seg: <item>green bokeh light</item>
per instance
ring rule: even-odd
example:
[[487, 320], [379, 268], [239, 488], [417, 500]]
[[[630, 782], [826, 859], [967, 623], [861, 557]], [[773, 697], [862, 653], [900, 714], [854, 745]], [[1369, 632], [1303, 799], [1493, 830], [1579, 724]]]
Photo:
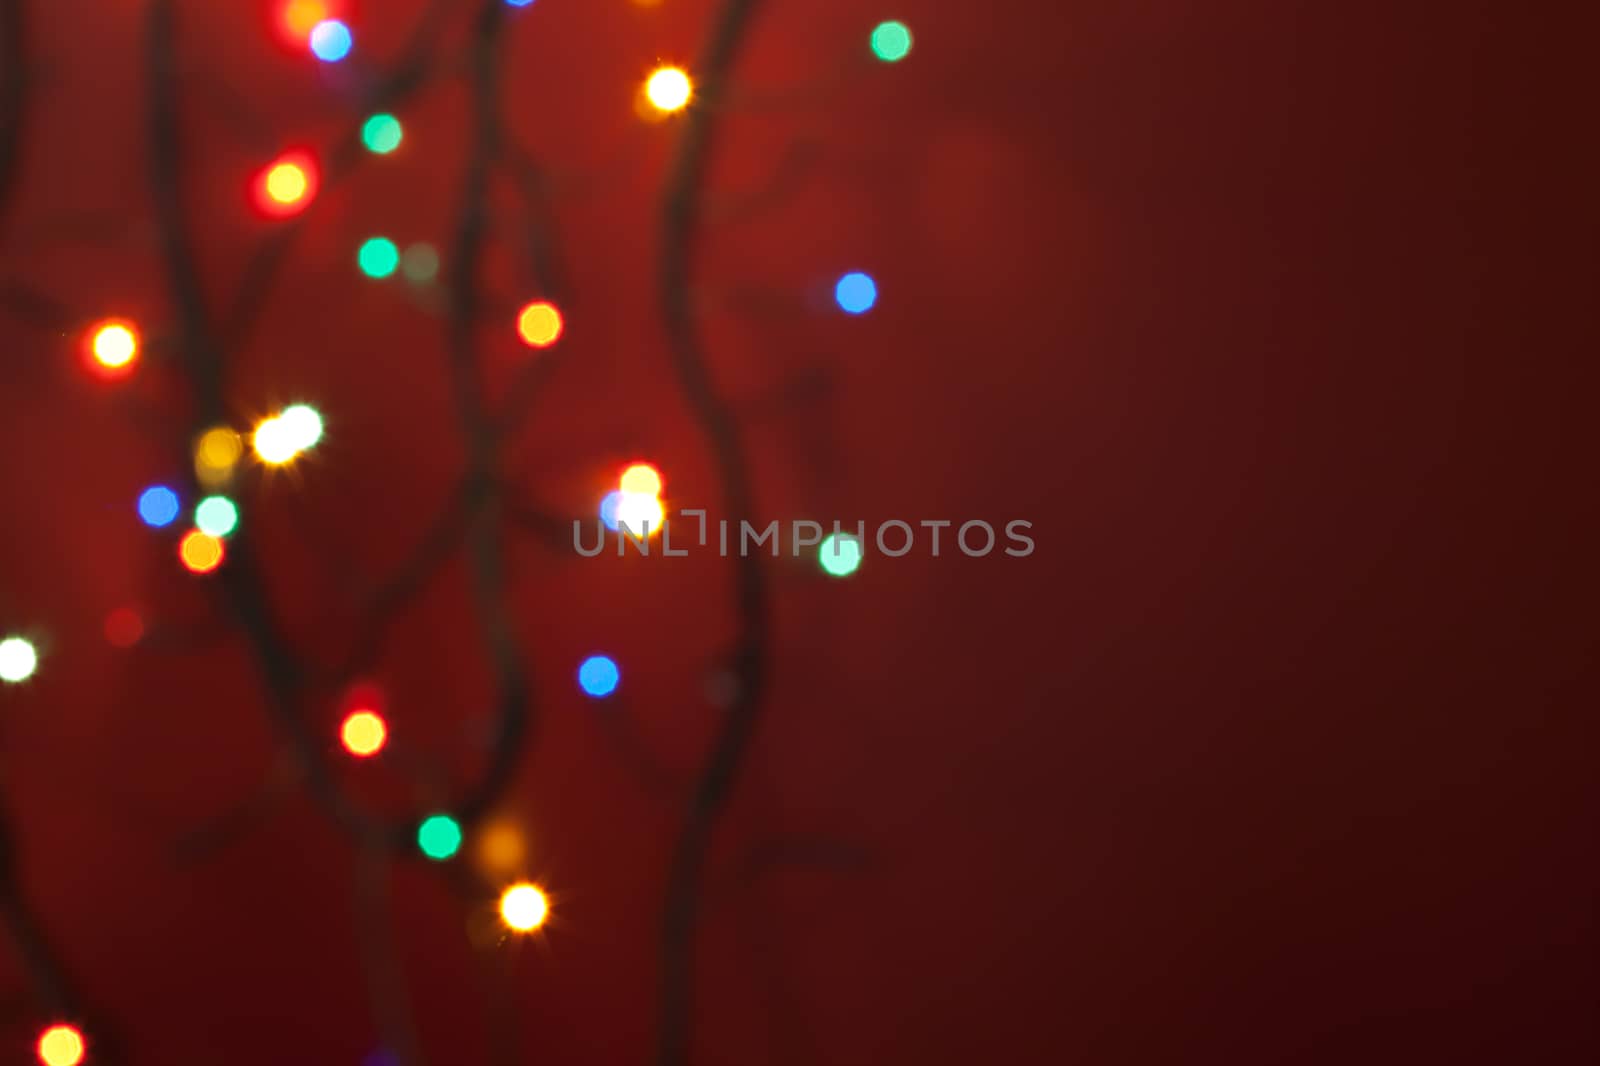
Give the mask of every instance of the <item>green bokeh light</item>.
[[386, 278], [393, 274], [399, 265], [400, 257], [396, 245], [386, 238], [374, 237], [363, 243], [358, 254], [358, 263], [363, 273], [372, 278]]
[[819, 550], [819, 562], [825, 572], [834, 577], [845, 577], [855, 572], [861, 564], [863, 553], [860, 541], [853, 534], [842, 533], [829, 535], [821, 544]]
[[227, 537], [237, 528], [239, 515], [235, 504], [225, 496], [216, 495], [204, 498], [198, 503], [195, 513], [195, 524], [200, 531], [214, 537]]
[[432, 281], [439, 271], [439, 257], [433, 246], [425, 242], [419, 242], [408, 247], [404, 253], [402, 269], [408, 279], [414, 283], [424, 284]]
[[912, 36], [907, 26], [897, 21], [885, 21], [876, 27], [871, 36], [871, 47], [875, 55], [884, 62], [896, 62], [908, 55], [912, 47]]
[[436, 861], [445, 861], [454, 856], [461, 846], [463, 837], [460, 825], [451, 817], [442, 814], [430, 816], [419, 825], [417, 840], [419, 847], [427, 857]]
[[362, 135], [363, 143], [368, 150], [376, 154], [387, 154], [395, 150], [403, 139], [403, 127], [395, 116], [385, 113], [379, 113], [371, 116], [363, 126]]

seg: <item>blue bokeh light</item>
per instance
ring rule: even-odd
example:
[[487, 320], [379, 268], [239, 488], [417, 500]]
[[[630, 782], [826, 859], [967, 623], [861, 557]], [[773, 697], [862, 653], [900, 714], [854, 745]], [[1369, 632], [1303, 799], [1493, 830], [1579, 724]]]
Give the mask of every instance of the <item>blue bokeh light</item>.
[[310, 47], [315, 56], [325, 62], [337, 62], [349, 55], [353, 45], [353, 38], [349, 27], [341, 21], [330, 19], [316, 24], [310, 35]]
[[840, 278], [835, 287], [835, 298], [841, 309], [852, 314], [861, 314], [871, 309], [876, 303], [878, 293], [875, 281], [864, 272], [851, 272]]
[[584, 660], [578, 671], [578, 683], [585, 693], [592, 697], [601, 698], [608, 696], [617, 689], [620, 679], [620, 672], [615, 662], [607, 656], [595, 655]]
[[518, 7], [518, 8], [530, 6], [533, 4], [534, 0], [504, 0], [509, 6]]
[[614, 532], [618, 531], [619, 527], [618, 511], [623, 495], [620, 490], [612, 490], [602, 499], [599, 509], [599, 516], [608, 529]]
[[147, 525], [153, 528], [162, 528], [168, 526], [177, 518], [180, 508], [179, 498], [173, 490], [165, 486], [155, 485], [146, 489], [139, 498], [137, 507], [140, 518]]

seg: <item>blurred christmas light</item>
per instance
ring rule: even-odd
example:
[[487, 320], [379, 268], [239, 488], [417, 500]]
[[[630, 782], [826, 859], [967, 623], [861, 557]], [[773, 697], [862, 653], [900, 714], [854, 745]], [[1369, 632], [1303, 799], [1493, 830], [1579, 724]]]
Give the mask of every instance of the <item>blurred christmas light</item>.
[[896, 62], [904, 58], [911, 51], [913, 40], [909, 28], [899, 21], [890, 20], [879, 24], [874, 30], [871, 36], [871, 47], [876, 57], [885, 62]]
[[90, 330], [89, 351], [99, 373], [104, 377], [122, 377], [131, 371], [139, 353], [139, 336], [132, 324], [121, 320], [106, 320], [95, 324]]
[[317, 184], [317, 171], [309, 156], [303, 153], [290, 153], [279, 158], [260, 171], [254, 185], [254, 198], [257, 208], [267, 217], [284, 218], [299, 213], [314, 197]]
[[583, 691], [588, 695], [595, 698], [603, 698], [613, 693], [620, 683], [620, 672], [616, 663], [605, 655], [596, 655], [583, 660], [578, 672], [578, 682]]
[[622, 492], [615, 511], [616, 521], [621, 530], [641, 539], [658, 535], [665, 520], [665, 511], [660, 499], [650, 495]]
[[523, 834], [515, 823], [507, 819], [494, 822], [484, 828], [478, 836], [474, 852], [479, 867], [488, 875], [503, 877], [516, 873], [525, 865], [527, 848]]
[[140, 496], [138, 502], [138, 512], [141, 519], [146, 525], [155, 528], [163, 528], [171, 524], [176, 519], [180, 509], [179, 496], [171, 489], [162, 485], [148, 487]]
[[209, 496], [199, 502], [195, 511], [195, 525], [201, 532], [213, 537], [222, 538], [234, 533], [238, 523], [238, 511], [236, 505], [225, 496]]
[[393, 114], [379, 113], [369, 117], [363, 126], [362, 137], [365, 147], [374, 154], [389, 154], [399, 147], [403, 138], [403, 126]]
[[518, 317], [518, 332], [523, 341], [532, 348], [547, 348], [558, 340], [564, 329], [563, 319], [558, 309], [552, 304], [543, 300], [527, 304]]
[[207, 488], [218, 487], [227, 481], [242, 456], [243, 448], [239, 435], [229, 427], [215, 427], [201, 434], [195, 445], [194, 456], [196, 475], [201, 484]]
[[341, 727], [341, 740], [347, 751], [358, 757], [369, 757], [376, 754], [384, 747], [387, 737], [387, 729], [383, 718], [371, 710], [359, 710], [347, 715]]
[[37, 669], [38, 657], [35, 647], [29, 640], [18, 636], [12, 636], [0, 641], [0, 681], [11, 683], [20, 683], [32, 676]]
[[273, 417], [260, 422], [255, 430], [252, 440], [252, 445], [259, 459], [270, 465], [280, 465], [290, 461], [299, 453], [294, 443], [294, 436], [291, 427], [284, 424], [281, 418]]
[[673, 112], [683, 109], [688, 103], [692, 94], [692, 84], [686, 72], [677, 67], [665, 66], [658, 69], [651, 74], [646, 84], [646, 95], [651, 105], [663, 112]]
[[180, 560], [187, 570], [195, 574], [206, 574], [215, 570], [222, 563], [224, 556], [223, 542], [218, 538], [199, 530], [192, 530], [184, 536], [179, 546]]
[[840, 533], [832, 534], [825, 538], [819, 548], [819, 562], [824, 571], [835, 577], [845, 577], [855, 572], [861, 564], [863, 552], [859, 539], [851, 534]]
[[424, 242], [419, 242], [408, 247], [403, 254], [401, 268], [408, 280], [420, 284], [432, 281], [439, 269], [439, 257], [433, 246]]
[[439, 814], [428, 817], [420, 825], [418, 831], [418, 846], [425, 856], [436, 861], [444, 861], [450, 859], [459, 850], [462, 840], [462, 831], [460, 825], [452, 818], [446, 815]]
[[500, 914], [505, 924], [512, 929], [521, 932], [533, 931], [543, 925], [548, 915], [548, 899], [538, 887], [527, 883], [519, 883], [508, 888], [502, 896], [500, 903]]
[[510, 6], [521, 8], [531, 6], [534, 2], [534, 0], [504, 0]]
[[103, 627], [105, 637], [112, 646], [120, 648], [129, 648], [139, 643], [144, 634], [145, 628], [141, 615], [134, 608], [122, 607], [112, 611], [106, 616]]
[[327, 19], [329, 12], [326, 4], [321, 0], [292, 0], [283, 8], [282, 19], [283, 25], [293, 39], [306, 40], [316, 26]]
[[45, 1066], [78, 1066], [85, 1061], [86, 1047], [81, 1031], [71, 1025], [59, 1024], [45, 1029], [38, 1040], [37, 1049], [39, 1061]]
[[353, 38], [349, 27], [342, 21], [335, 19], [327, 19], [315, 25], [310, 34], [309, 41], [311, 50], [318, 59], [330, 63], [341, 61], [349, 55], [353, 45]]
[[362, 244], [358, 253], [358, 263], [361, 271], [369, 277], [380, 279], [390, 277], [399, 266], [400, 254], [395, 244], [386, 238], [376, 237], [369, 239]]
[[852, 314], [863, 314], [875, 305], [878, 293], [876, 284], [870, 276], [862, 272], [850, 272], [841, 277], [835, 287], [835, 297], [840, 309]]
[[286, 408], [278, 415], [278, 420], [285, 428], [290, 441], [298, 453], [309, 450], [319, 442], [324, 432], [324, 424], [320, 413], [308, 404], [299, 403]]
[[624, 494], [640, 494], [652, 497], [658, 496], [662, 489], [662, 481], [656, 468], [646, 463], [635, 463], [626, 468], [621, 476], [620, 489]]
[[619, 490], [610, 491], [602, 498], [599, 508], [599, 516], [606, 527], [613, 532], [618, 531], [618, 511], [624, 494]]

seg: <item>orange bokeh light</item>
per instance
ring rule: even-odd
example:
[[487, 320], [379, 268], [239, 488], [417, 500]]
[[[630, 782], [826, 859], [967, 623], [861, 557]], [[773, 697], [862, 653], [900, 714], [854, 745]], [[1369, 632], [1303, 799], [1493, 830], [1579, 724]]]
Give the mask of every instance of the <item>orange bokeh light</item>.
[[284, 6], [282, 12], [282, 25], [294, 40], [307, 40], [313, 28], [319, 23], [329, 18], [331, 13], [327, 4], [321, 0], [290, 0]]
[[224, 551], [222, 540], [194, 529], [183, 537], [179, 547], [180, 560], [191, 573], [200, 574], [210, 573], [219, 567], [223, 561]]
[[274, 218], [289, 217], [303, 210], [315, 197], [318, 181], [317, 170], [310, 156], [304, 153], [295, 152], [282, 155], [260, 171], [253, 184], [253, 197], [256, 206], [264, 215]]
[[524, 342], [533, 348], [544, 348], [553, 345], [562, 335], [564, 324], [560, 311], [551, 303], [543, 301], [528, 304], [519, 315], [518, 332]]
[[662, 482], [658, 469], [647, 463], [635, 463], [626, 468], [622, 474], [619, 487], [623, 493], [643, 495], [653, 497], [658, 496], [662, 489]]
[[37, 1047], [39, 1061], [46, 1066], [77, 1066], [84, 1062], [86, 1051], [85, 1041], [80, 1031], [72, 1025], [53, 1025], [41, 1034]]
[[387, 737], [385, 721], [377, 714], [369, 710], [361, 710], [350, 714], [345, 719], [341, 728], [341, 741], [348, 752], [359, 757], [368, 757], [376, 754], [384, 747]]

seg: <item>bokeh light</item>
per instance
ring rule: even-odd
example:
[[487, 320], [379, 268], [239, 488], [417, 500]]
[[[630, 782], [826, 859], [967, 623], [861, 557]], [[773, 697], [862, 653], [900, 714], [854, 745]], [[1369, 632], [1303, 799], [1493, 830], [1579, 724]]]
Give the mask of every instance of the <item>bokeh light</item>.
[[613, 693], [620, 683], [620, 672], [616, 663], [605, 655], [595, 655], [584, 660], [579, 667], [578, 680], [581, 689], [588, 695], [595, 698], [603, 698]]
[[148, 526], [155, 528], [163, 528], [175, 521], [180, 509], [180, 500], [175, 491], [165, 485], [156, 485], [148, 488], [140, 495], [137, 506], [140, 518]]
[[204, 498], [197, 504], [195, 512], [195, 527], [209, 536], [221, 538], [232, 534], [237, 528], [239, 516], [237, 506], [225, 496], [215, 495]]
[[860, 566], [863, 556], [861, 541], [854, 534], [839, 533], [827, 536], [820, 545], [818, 559], [823, 570], [831, 576], [844, 577], [854, 573]]
[[321, 0], [290, 0], [283, 9], [282, 23], [292, 39], [305, 40], [317, 25], [327, 19], [329, 13], [326, 3]]
[[688, 103], [692, 94], [692, 84], [686, 72], [677, 67], [665, 66], [658, 69], [651, 74], [646, 84], [646, 96], [652, 106], [663, 112], [673, 112], [683, 109]]
[[622, 492], [615, 510], [615, 519], [618, 527], [638, 539], [659, 535], [665, 520], [665, 510], [660, 500], [654, 496]]
[[424, 284], [432, 281], [437, 275], [439, 268], [439, 256], [434, 247], [426, 242], [418, 242], [407, 247], [402, 257], [401, 268], [407, 279], [416, 284]]
[[217, 569], [222, 563], [224, 556], [223, 540], [199, 530], [193, 530], [186, 534], [179, 544], [180, 560], [186, 569], [195, 574], [207, 574]]
[[545, 301], [537, 301], [527, 305], [521, 312], [518, 319], [518, 334], [529, 347], [544, 348], [554, 344], [562, 334], [564, 325], [561, 313], [553, 304]]
[[647, 463], [638, 463], [627, 466], [620, 479], [620, 491], [629, 494], [640, 494], [652, 497], [658, 496], [662, 489], [662, 481], [658, 469]]
[[243, 446], [239, 434], [229, 427], [219, 426], [208, 430], [201, 435], [195, 444], [195, 470], [198, 478], [205, 487], [215, 487], [227, 481], [242, 456]]
[[263, 420], [257, 427], [252, 438], [252, 447], [261, 461], [270, 465], [281, 465], [289, 462], [299, 454], [296, 434], [293, 426], [287, 423], [279, 416]]
[[310, 33], [309, 40], [311, 50], [318, 59], [329, 63], [341, 61], [349, 55], [353, 45], [353, 38], [349, 27], [342, 21], [335, 19], [326, 19], [315, 26]]
[[104, 620], [103, 629], [107, 642], [117, 648], [129, 648], [139, 643], [144, 636], [145, 626], [143, 619], [138, 611], [130, 607], [120, 607], [109, 612]]
[[436, 814], [425, 819], [419, 826], [417, 838], [419, 848], [427, 857], [436, 861], [445, 861], [454, 856], [461, 846], [463, 835], [459, 823], [448, 815]]
[[278, 420], [283, 426], [291, 444], [297, 453], [311, 449], [321, 440], [324, 430], [323, 420], [319, 412], [308, 404], [298, 403], [285, 408], [278, 416]]
[[599, 506], [599, 516], [606, 527], [613, 532], [618, 531], [618, 511], [624, 494], [619, 490], [613, 490], [603, 497]]
[[520, 932], [533, 931], [544, 924], [549, 912], [548, 900], [543, 891], [531, 884], [521, 883], [512, 886], [503, 893], [500, 903], [500, 912], [502, 919], [509, 928]]
[[488, 875], [498, 877], [508, 877], [519, 871], [527, 862], [527, 847], [525, 838], [519, 826], [509, 818], [503, 818], [486, 825], [477, 836], [474, 851], [478, 865]]
[[44, 1066], [78, 1066], [85, 1061], [86, 1045], [82, 1033], [72, 1025], [58, 1024], [48, 1028], [41, 1034], [37, 1046], [38, 1059]]
[[257, 208], [265, 215], [272, 218], [285, 218], [301, 212], [315, 196], [317, 184], [317, 169], [308, 154], [296, 152], [281, 156], [258, 173], [254, 188], [254, 198]]
[[348, 752], [358, 757], [369, 757], [375, 755], [384, 747], [387, 737], [387, 729], [383, 718], [371, 710], [358, 710], [348, 715], [341, 725], [341, 741]]
[[36, 672], [38, 661], [37, 651], [31, 641], [19, 636], [12, 636], [0, 641], [0, 681], [11, 683], [19, 683], [25, 681]]
[[860, 272], [853, 272], [842, 275], [835, 287], [835, 297], [840, 309], [852, 314], [861, 314], [871, 309], [876, 303], [878, 294], [876, 283], [868, 274]]
[[102, 377], [119, 377], [131, 372], [139, 354], [140, 345], [138, 332], [132, 324], [122, 320], [105, 320], [90, 327], [89, 353]]
[[510, 6], [520, 8], [531, 6], [534, 2], [534, 0], [504, 0]]
[[904, 58], [911, 51], [913, 40], [909, 28], [899, 21], [890, 20], [879, 24], [874, 30], [871, 36], [871, 47], [876, 57], [885, 62], [896, 62]]
[[389, 154], [398, 148], [403, 139], [403, 125], [394, 115], [386, 113], [378, 113], [369, 117], [363, 125], [362, 138], [364, 146], [372, 153], [382, 155]]
[[360, 247], [358, 253], [358, 264], [360, 269], [366, 276], [377, 279], [386, 278], [394, 274], [400, 263], [400, 253], [393, 241], [382, 237], [374, 237], [365, 241]]

